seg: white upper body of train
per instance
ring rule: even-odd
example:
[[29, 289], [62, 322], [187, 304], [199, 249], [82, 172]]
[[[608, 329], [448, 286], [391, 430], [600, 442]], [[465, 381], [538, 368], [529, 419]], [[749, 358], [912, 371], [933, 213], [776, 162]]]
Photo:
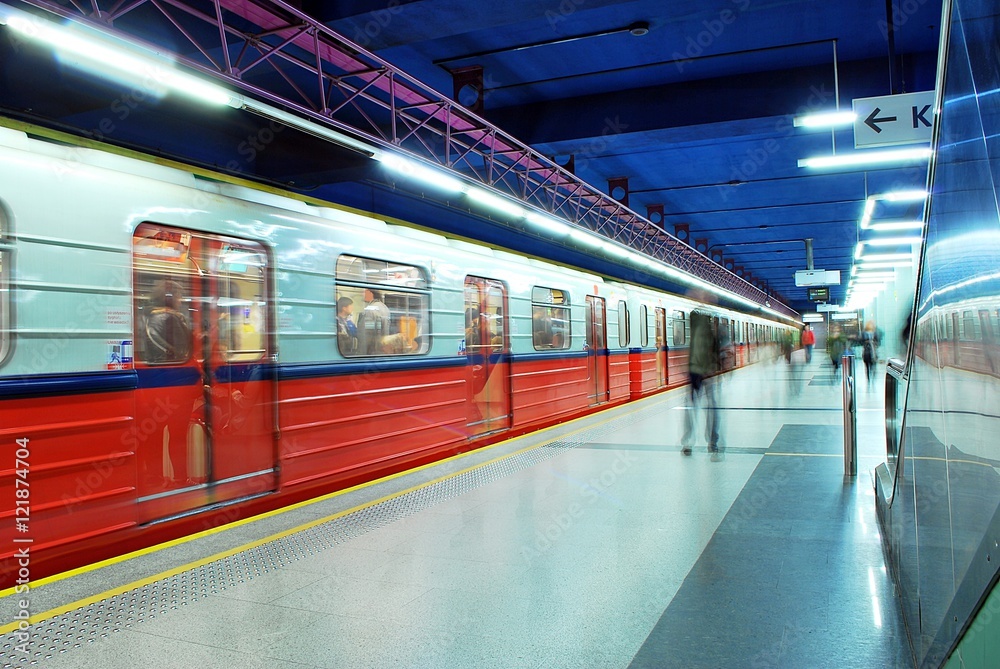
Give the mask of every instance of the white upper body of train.
[[[148, 273], [183, 256], [170, 257], [171, 237], [156, 230], [188, 232], [217, 240], [214, 267], [204, 267], [185, 255], [189, 273], [240, 271], [245, 294], [227, 297], [249, 321], [252, 311], [268, 314], [254, 327], [272, 336], [271, 360], [280, 364], [334, 363], [371, 355], [456, 356], [466, 345], [468, 276], [489, 278], [506, 285], [509, 352], [515, 356], [544, 350], [583, 351], [586, 296], [595, 294], [605, 300], [608, 349], [656, 347], [655, 308], [663, 308], [668, 317], [664, 345], [682, 345], [684, 315], [698, 305], [682, 297], [603, 278], [584, 272], [337, 208], [311, 204], [286, 195], [195, 175], [190, 171], [140, 158], [31, 138], [21, 131], [0, 129], [0, 378], [95, 372], [115, 368], [116, 342], [129, 343], [135, 335], [140, 255]], [[337, 299], [354, 295], [354, 322], [362, 321], [364, 286], [379, 282], [393, 298], [395, 328], [406, 322], [405, 344], [396, 350], [345, 350], [337, 341]], [[553, 326], [562, 336], [556, 344], [539, 340], [537, 313], [547, 304], [548, 313], [566, 316]], [[716, 308], [717, 314], [761, 328], [785, 327], [771, 320]], [[759, 336], [750, 328], [733, 328], [737, 344]], [[247, 279], [248, 265], [265, 265], [256, 284]], [[630, 327], [619, 325], [627, 313]]]

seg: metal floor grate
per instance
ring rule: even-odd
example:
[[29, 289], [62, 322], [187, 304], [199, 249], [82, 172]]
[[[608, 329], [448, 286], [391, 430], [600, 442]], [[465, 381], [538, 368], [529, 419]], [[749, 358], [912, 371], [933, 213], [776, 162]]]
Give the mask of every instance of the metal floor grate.
[[298, 560], [318, 553], [526, 469], [578, 446], [613, 433], [623, 427], [667, 410], [662, 403], [656, 403], [572, 436], [526, 451], [521, 452], [271, 542], [54, 617], [31, 627], [27, 655], [17, 647], [21, 644], [13, 632], [0, 637], [0, 667], [7, 669], [38, 665], [53, 657], [109, 636], [113, 632], [134, 627], [159, 615], [246, 582]]

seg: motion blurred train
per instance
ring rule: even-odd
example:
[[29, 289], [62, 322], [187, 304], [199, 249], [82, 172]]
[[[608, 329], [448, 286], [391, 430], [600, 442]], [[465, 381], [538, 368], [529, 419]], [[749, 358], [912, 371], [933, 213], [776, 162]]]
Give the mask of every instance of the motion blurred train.
[[[0, 409], [3, 588], [15, 583], [24, 550], [29, 550], [31, 580], [368, 481], [682, 384], [686, 381], [688, 314], [696, 305], [687, 299], [352, 212], [241, 184], [220, 174], [211, 180], [137, 155], [76, 147], [0, 127]], [[717, 308], [717, 322], [732, 368], [770, 356], [788, 324]]]

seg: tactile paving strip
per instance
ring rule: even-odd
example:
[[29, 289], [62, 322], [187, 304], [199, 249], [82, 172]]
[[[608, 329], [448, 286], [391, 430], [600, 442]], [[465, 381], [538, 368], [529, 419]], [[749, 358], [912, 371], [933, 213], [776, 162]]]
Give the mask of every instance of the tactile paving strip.
[[106, 637], [114, 632], [136, 626], [159, 615], [246, 582], [305, 557], [313, 555], [523, 470], [566, 451], [608, 435], [625, 426], [666, 410], [661, 402], [600, 425], [576, 435], [507, 457], [271, 542], [60, 615], [31, 626], [26, 655], [14, 632], [0, 638], [0, 667], [7, 669], [28, 666], [43, 666], [46, 660]]

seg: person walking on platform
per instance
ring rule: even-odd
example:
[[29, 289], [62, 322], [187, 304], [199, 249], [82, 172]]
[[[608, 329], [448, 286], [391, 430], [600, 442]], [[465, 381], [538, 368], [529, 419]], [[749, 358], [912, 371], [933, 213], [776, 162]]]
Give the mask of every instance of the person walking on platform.
[[827, 338], [826, 347], [832, 363], [835, 375], [839, 373], [840, 369], [841, 358], [847, 346], [847, 339], [838, 326], [834, 325], [831, 330]]
[[805, 350], [805, 361], [807, 365], [811, 362], [813, 348], [815, 344], [815, 334], [810, 325], [806, 325], [801, 340]]
[[869, 392], [874, 385], [875, 371], [875, 367], [877, 359], [877, 349], [880, 342], [880, 338], [876, 329], [873, 321], [869, 320], [866, 324], [860, 338], [862, 349], [862, 356], [866, 371], [866, 376]]
[[[715, 324], [711, 315], [700, 309], [694, 309], [690, 315], [689, 382], [690, 386], [690, 404], [685, 412], [684, 429], [681, 441], [683, 454], [690, 455], [695, 437], [696, 414], [700, 404], [706, 415], [706, 436], [709, 451], [713, 453], [719, 452], [719, 427], [718, 410], [716, 404], [716, 384], [720, 368], [720, 346]], [[708, 299], [707, 295], [699, 292], [695, 294], [700, 302]]]

